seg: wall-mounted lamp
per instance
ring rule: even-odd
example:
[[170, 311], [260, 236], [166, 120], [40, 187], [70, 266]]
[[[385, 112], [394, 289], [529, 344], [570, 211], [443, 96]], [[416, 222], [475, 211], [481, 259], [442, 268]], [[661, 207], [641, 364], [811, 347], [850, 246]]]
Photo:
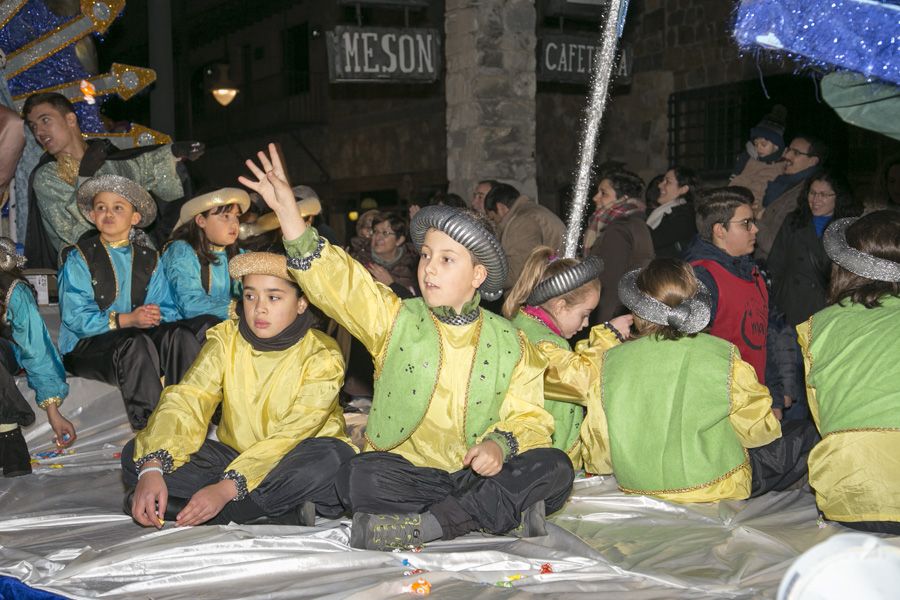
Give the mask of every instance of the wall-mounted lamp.
[[228, 106], [235, 98], [239, 92], [239, 88], [232, 80], [229, 73], [230, 65], [218, 63], [207, 68], [208, 86], [213, 96], [218, 103], [223, 106]]

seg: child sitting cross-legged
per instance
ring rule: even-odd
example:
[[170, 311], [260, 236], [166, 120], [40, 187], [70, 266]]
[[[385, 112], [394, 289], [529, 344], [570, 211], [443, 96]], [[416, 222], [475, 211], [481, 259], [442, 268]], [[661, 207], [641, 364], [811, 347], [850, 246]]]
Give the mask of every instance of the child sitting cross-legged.
[[[287, 271], [284, 256], [267, 253], [245, 253], [230, 260], [230, 274], [244, 285], [239, 321], [228, 320], [210, 329], [203, 349], [181, 383], [166, 389], [146, 429], [127, 445], [122, 453], [123, 479], [135, 491], [126, 498], [125, 509], [140, 525], [161, 527], [165, 520], [186, 525], [262, 522], [313, 526], [316, 512], [332, 518], [344, 512], [333, 484], [339, 465], [356, 453], [344, 431], [344, 420], [337, 396], [343, 380], [344, 364], [337, 342], [312, 327], [313, 317], [305, 297]], [[214, 411], [221, 403], [222, 415], [215, 440], [207, 439], [207, 430]]]
[[781, 427], [772, 411], [769, 391], [757, 380], [753, 367], [742, 360], [736, 347], [727, 341], [702, 332], [710, 318], [710, 296], [689, 265], [675, 258], [654, 259], [645, 269], [628, 272], [619, 283], [620, 300], [633, 312], [638, 338], [606, 351], [600, 364], [601, 395], [597, 402], [604, 412], [609, 432], [600, 437], [609, 440], [611, 464], [620, 488], [625, 492], [650, 495], [679, 502], [704, 502], [731, 499], [741, 499], [794, 485], [806, 472], [806, 456], [816, 441], [815, 429], [806, 421], [792, 421]]
[[900, 364], [897, 341], [900, 334], [900, 212], [884, 210], [871, 213], [860, 218], [839, 219], [829, 226], [823, 238], [824, 250], [834, 263], [830, 285], [828, 306], [797, 327], [806, 370], [806, 384], [810, 410], [823, 439], [809, 455], [809, 482], [815, 491], [817, 505], [826, 518], [863, 531], [900, 535]]
[[547, 361], [507, 320], [479, 308], [481, 294], [496, 300], [508, 274], [503, 250], [484, 222], [467, 211], [445, 206], [423, 207], [414, 217], [409, 233], [420, 254], [417, 277], [423, 297], [403, 300], [340, 249], [330, 245], [301, 219], [274, 145], [269, 145], [269, 154], [258, 153], [259, 165], [246, 161], [254, 177], [239, 180], [259, 193], [278, 215], [284, 236], [290, 272], [313, 302], [363, 343], [374, 358], [376, 370], [374, 396], [366, 433], [366, 451], [344, 464], [336, 481], [343, 504], [354, 514], [350, 542], [352, 547], [382, 550], [415, 546], [437, 539], [452, 539], [478, 529], [499, 535], [521, 527], [514, 534], [529, 536], [544, 534], [543, 514], [561, 508], [571, 489], [574, 473], [566, 453], [550, 447], [553, 419], [543, 408], [542, 380]]
[[147, 191], [126, 177], [106, 174], [88, 179], [78, 190], [77, 201], [79, 210], [98, 229], [98, 234], [83, 238], [62, 251], [64, 262], [59, 275], [59, 289], [61, 320], [59, 343], [64, 365], [71, 374], [116, 385], [122, 394], [131, 426], [136, 430], [144, 427], [162, 392], [161, 374], [169, 385], [178, 382], [190, 366], [200, 349], [198, 337], [189, 325], [178, 320], [179, 314], [172, 300], [169, 284], [158, 262], [158, 254], [140, 228], [148, 226], [156, 217], [156, 204]]

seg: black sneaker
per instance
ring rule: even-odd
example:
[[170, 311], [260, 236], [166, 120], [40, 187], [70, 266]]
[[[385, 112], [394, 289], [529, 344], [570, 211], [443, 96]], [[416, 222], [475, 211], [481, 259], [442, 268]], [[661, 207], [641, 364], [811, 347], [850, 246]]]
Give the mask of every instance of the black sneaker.
[[520, 524], [515, 528], [506, 533], [507, 536], [522, 538], [540, 537], [547, 536], [545, 514], [545, 502], [541, 500], [530, 506], [523, 511]]
[[423, 545], [424, 541], [421, 534], [422, 522], [422, 515], [416, 513], [394, 514], [372, 514], [359, 512], [354, 514], [351, 531], [350, 544], [353, 548], [385, 551], [397, 549], [405, 550]]

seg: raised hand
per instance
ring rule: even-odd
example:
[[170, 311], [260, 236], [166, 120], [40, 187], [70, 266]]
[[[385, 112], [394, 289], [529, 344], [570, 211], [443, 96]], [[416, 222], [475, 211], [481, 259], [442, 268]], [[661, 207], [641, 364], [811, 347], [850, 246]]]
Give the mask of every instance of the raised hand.
[[241, 176], [237, 179], [241, 184], [258, 193], [278, 217], [285, 239], [294, 239], [302, 234], [306, 229], [306, 224], [300, 215], [293, 192], [287, 179], [279, 153], [276, 145], [271, 142], [268, 146], [268, 155], [261, 151], [257, 153], [258, 164], [249, 158], [245, 163], [255, 179]]

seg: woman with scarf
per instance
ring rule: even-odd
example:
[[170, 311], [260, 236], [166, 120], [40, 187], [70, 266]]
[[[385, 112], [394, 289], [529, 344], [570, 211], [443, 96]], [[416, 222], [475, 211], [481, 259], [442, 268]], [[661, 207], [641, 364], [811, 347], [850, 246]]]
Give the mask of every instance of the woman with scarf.
[[[263, 522], [312, 526], [317, 512], [332, 519], [343, 512], [333, 482], [339, 465], [355, 453], [345, 433], [344, 420], [337, 396], [343, 377], [344, 363], [335, 341], [313, 328], [306, 298], [287, 272], [285, 256], [266, 253], [248, 253], [233, 257], [228, 268], [232, 277], [242, 282], [243, 290], [239, 321], [227, 320], [209, 330], [205, 346], [180, 384], [166, 388], [147, 426], [122, 452], [123, 480], [133, 491], [127, 496], [124, 509], [141, 525], [160, 528], [168, 520], [179, 526]], [[206, 438], [210, 418], [221, 403], [222, 413], [216, 441]]]
[[659, 192], [658, 205], [649, 215], [646, 222], [649, 227], [656, 257], [680, 258], [682, 253], [690, 244], [697, 232], [693, 204], [695, 192], [699, 181], [691, 169], [684, 167], [674, 167], [667, 171], [658, 185]]
[[616, 291], [619, 279], [629, 270], [646, 266], [654, 257], [653, 243], [644, 216], [645, 209], [642, 200], [644, 185], [640, 177], [630, 171], [618, 170], [607, 175], [601, 180], [593, 200], [597, 208], [591, 219], [584, 237], [585, 256], [593, 255], [601, 258], [605, 266], [600, 276], [601, 286], [600, 302], [591, 320], [591, 324], [602, 323], [626, 312], [617, 295]]

